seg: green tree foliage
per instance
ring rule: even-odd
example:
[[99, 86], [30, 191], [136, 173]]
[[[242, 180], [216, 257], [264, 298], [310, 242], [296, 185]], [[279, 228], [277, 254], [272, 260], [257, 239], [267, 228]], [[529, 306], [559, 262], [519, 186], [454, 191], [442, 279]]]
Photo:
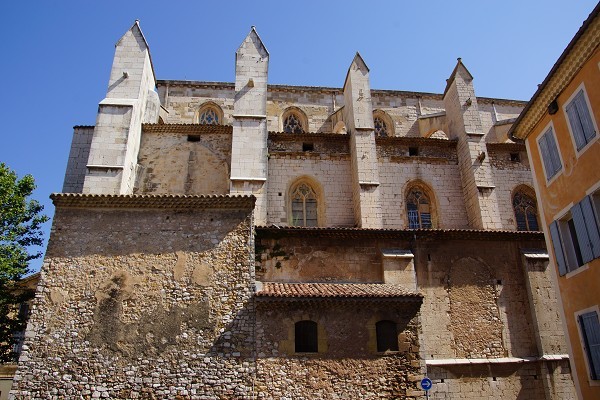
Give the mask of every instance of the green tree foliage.
[[28, 249], [32, 246], [39, 246], [43, 244], [42, 224], [48, 221], [48, 217], [42, 214], [43, 206], [34, 200], [28, 199], [35, 188], [34, 178], [29, 174], [18, 180], [16, 173], [7, 167], [4, 163], [0, 163], [0, 362], [14, 361], [15, 356], [13, 352], [14, 338], [14, 333], [24, 329], [26, 314], [18, 311], [18, 305], [32, 296], [32, 292], [19, 287], [19, 280], [29, 272], [28, 266], [30, 261], [41, 256], [42, 252], [29, 253]]

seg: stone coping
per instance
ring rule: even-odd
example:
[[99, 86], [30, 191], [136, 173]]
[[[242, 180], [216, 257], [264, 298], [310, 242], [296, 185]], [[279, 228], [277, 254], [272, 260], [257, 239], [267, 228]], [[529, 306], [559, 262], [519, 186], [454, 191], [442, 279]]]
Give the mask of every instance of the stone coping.
[[513, 357], [491, 358], [473, 358], [465, 359], [467, 358], [455, 359], [429, 359], [425, 360], [426, 366], [444, 366], [463, 365], [486, 364], [496, 364], [519, 363], [526, 363], [544, 361], [553, 361], [568, 360], [569, 358], [568, 354], [548, 354], [537, 357]]
[[295, 227], [271, 225], [269, 226], [256, 226], [257, 236], [266, 238], [275, 237], [305, 237], [348, 238], [367, 238], [413, 240], [447, 240], [451, 239], [460, 240], [516, 240], [520, 241], [535, 240], [544, 241], [543, 232], [495, 230], [457, 229], [385, 229], [342, 227]]
[[71, 208], [122, 208], [173, 209], [233, 209], [250, 210], [254, 208], [256, 198], [254, 196], [240, 195], [188, 195], [154, 194], [150, 195], [140, 194], [119, 195], [101, 194], [63, 193], [54, 193], [49, 196], [56, 207]]
[[234, 128], [230, 125], [213, 125], [191, 124], [142, 124], [143, 133], [169, 133], [192, 134], [232, 134]]

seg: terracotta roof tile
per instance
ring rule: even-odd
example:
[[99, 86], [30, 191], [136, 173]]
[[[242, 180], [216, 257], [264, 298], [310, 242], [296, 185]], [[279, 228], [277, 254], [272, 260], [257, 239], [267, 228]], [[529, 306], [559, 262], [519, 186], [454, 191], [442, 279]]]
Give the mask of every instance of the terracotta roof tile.
[[142, 129], [144, 133], [169, 133], [192, 134], [231, 134], [233, 130], [233, 127], [229, 125], [212, 125], [190, 124], [142, 124]]
[[264, 282], [256, 294], [257, 298], [306, 299], [312, 298], [365, 299], [410, 299], [419, 300], [423, 297], [420, 293], [410, 291], [403, 287], [398, 285], [386, 284], [362, 283], [286, 283]]
[[310, 237], [351, 238], [372, 238], [418, 240], [437, 240], [460, 239], [487, 240], [543, 240], [543, 232], [504, 230], [451, 229], [386, 229], [343, 227], [307, 227], [285, 226], [269, 225], [271, 226], [256, 226], [257, 237], [279, 237], [283, 236]]
[[140, 194], [120, 195], [98, 194], [66, 193], [54, 193], [50, 196], [55, 206], [60, 207], [101, 208], [148, 208], [171, 209], [210, 209], [214, 208], [237, 209], [253, 209], [255, 201], [255, 196], [233, 195], [184, 195], [162, 194]]

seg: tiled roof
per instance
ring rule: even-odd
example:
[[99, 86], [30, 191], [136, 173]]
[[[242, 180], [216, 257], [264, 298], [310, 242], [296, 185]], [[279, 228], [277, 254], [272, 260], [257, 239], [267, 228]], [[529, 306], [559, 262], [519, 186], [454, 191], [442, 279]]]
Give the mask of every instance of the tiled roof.
[[256, 226], [257, 237], [279, 237], [284, 236], [307, 237], [350, 238], [371, 238], [390, 239], [413, 240], [446, 240], [451, 239], [494, 240], [544, 240], [543, 232], [518, 231], [506, 230], [486, 230], [464, 229], [384, 229], [341, 227], [295, 227], [270, 225], [272, 226]]
[[143, 133], [169, 133], [192, 134], [231, 134], [233, 130], [232, 126], [228, 125], [213, 125], [191, 124], [142, 124]]
[[97, 194], [67, 193], [53, 193], [50, 197], [53, 201], [54, 205], [58, 207], [106, 208], [148, 208], [171, 209], [210, 209], [214, 208], [227, 209], [253, 209], [255, 201], [255, 196], [231, 195], [186, 195], [152, 194], [113, 195]]
[[410, 291], [398, 285], [387, 284], [363, 283], [287, 283], [265, 282], [258, 286], [260, 286], [256, 294], [257, 298], [262, 300], [271, 299], [388, 299], [420, 301], [424, 296], [420, 293]]

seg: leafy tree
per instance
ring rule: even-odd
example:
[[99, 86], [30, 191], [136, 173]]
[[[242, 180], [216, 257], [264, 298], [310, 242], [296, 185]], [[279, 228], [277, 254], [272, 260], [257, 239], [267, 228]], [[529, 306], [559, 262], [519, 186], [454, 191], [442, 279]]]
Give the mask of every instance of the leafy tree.
[[32, 292], [19, 287], [19, 280], [29, 272], [28, 265], [31, 260], [41, 257], [42, 252], [29, 253], [30, 246], [39, 246], [43, 244], [42, 224], [48, 221], [48, 217], [42, 214], [43, 206], [36, 201], [28, 199], [35, 188], [34, 178], [29, 174], [18, 180], [16, 173], [4, 164], [0, 162], [0, 362], [14, 361], [16, 355], [13, 351], [14, 333], [25, 329], [26, 316], [18, 311], [18, 305], [33, 296]]

